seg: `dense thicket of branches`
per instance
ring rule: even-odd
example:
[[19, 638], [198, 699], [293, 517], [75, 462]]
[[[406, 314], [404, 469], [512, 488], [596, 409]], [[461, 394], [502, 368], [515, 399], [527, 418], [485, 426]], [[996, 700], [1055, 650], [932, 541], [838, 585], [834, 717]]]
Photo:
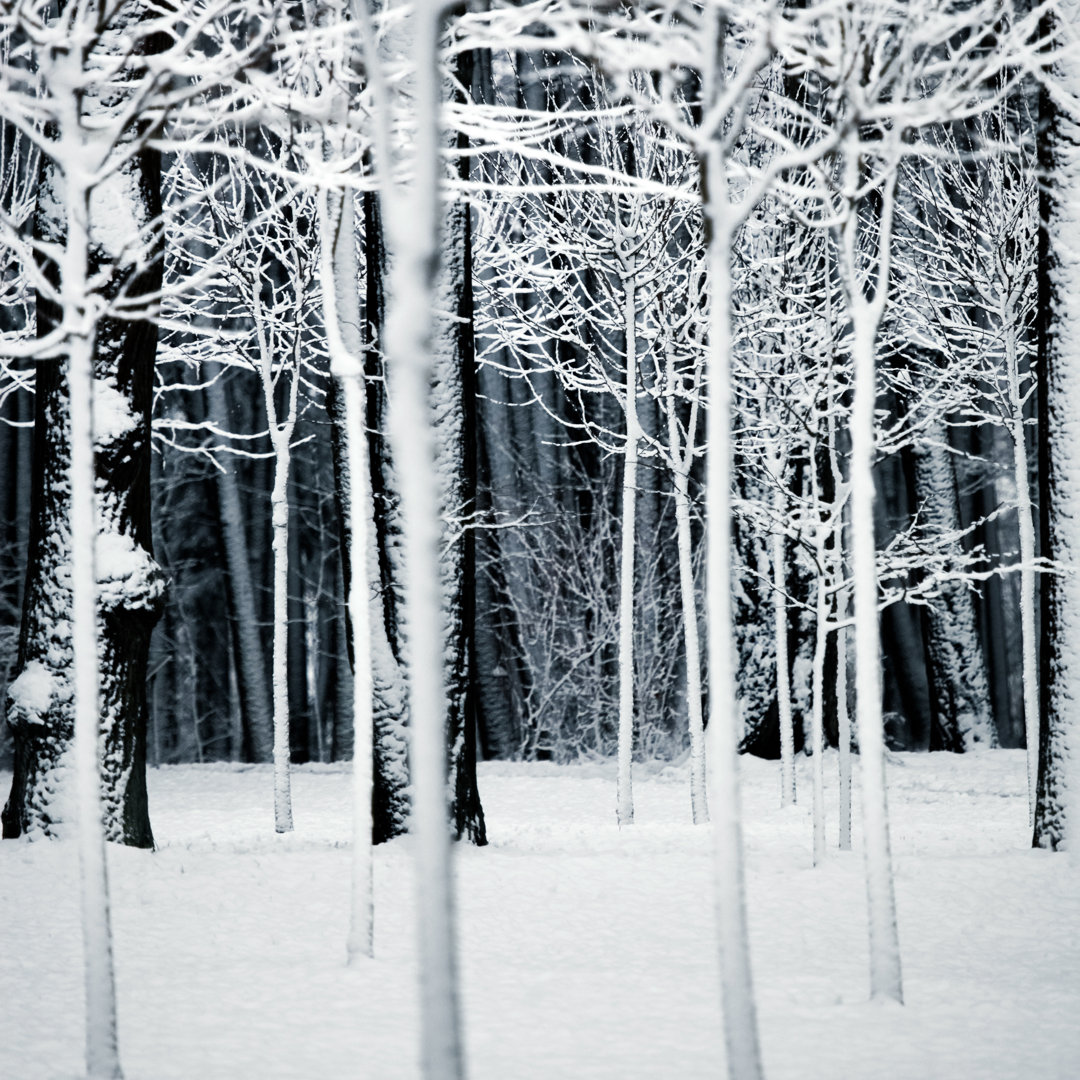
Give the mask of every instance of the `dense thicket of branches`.
[[[483, 840], [482, 817], [468, 778], [474, 756], [567, 760], [616, 753], [621, 710], [631, 709], [633, 755], [675, 760], [690, 749], [705, 676], [702, 582], [709, 287], [698, 158], [679, 132], [704, 122], [693, 70], [671, 89], [644, 75], [665, 40], [649, 4], [636, 16], [605, 15], [591, 26], [558, 5], [547, 28], [522, 10], [448, 20], [444, 97], [446, 208], [436, 401], [451, 699], [448, 744], [459, 802], [456, 831]], [[841, 263], [842, 213], [858, 215], [865, 250], [884, 242], [894, 263], [877, 344], [876, 529], [886, 741], [895, 748], [956, 750], [1025, 744], [1023, 591], [1040, 589], [1026, 531], [1037, 481], [1034, 311], [1037, 214], [1035, 90], [1003, 63], [986, 69], [978, 91], [986, 103], [912, 125], [893, 169], [897, 211], [891, 235], [879, 237], [882, 188], [872, 176], [846, 209], [821, 190], [843, 186], [837, 87], [822, 23], [816, 62], [804, 46], [763, 54], [737, 113], [743, 129], [727, 140], [733, 192], [747, 190], [789, 149], [821, 142], [821, 152], [777, 173], [734, 232], [732, 259], [735, 613], [743, 749], [776, 757], [808, 741], [816, 707], [829, 743], [847, 731], [847, 655], [836, 627], [849, 618], [848, 500], [853, 337]], [[403, 670], [408, 664], [395, 467], [387, 444], [381, 337], [388, 258], [371, 163], [378, 132], [339, 142], [327, 110], [338, 43], [346, 38], [393, 77], [395, 20], [373, 7], [375, 46], [338, 9], [254, 30], [225, 4], [206, 14], [220, 35], [266, 35], [244, 66], [209, 47], [205, 86], [189, 67], [162, 90], [154, 127], [141, 132], [161, 156], [165, 286], [150, 306], [160, 325], [153, 400], [152, 494], [138, 506], [169, 585], [148, 657], [148, 761], [268, 760], [283, 709], [293, 762], [351, 757], [352, 676], [345, 602], [340, 456], [319, 277], [318, 192], [334, 186], [353, 200], [366, 371], [373, 524], [381, 836], [399, 831], [406, 817]], [[36, 386], [25, 341], [49, 329], [33, 259], [35, 150], [32, 113], [9, 94], [2, 151], [4, 339], [10, 346], [0, 386], [0, 696], [27, 663], [18, 635], [34, 585], [34, 394], [40, 471], [51, 360], [39, 360]], [[863, 117], [860, 137], [879, 154], [892, 122], [884, 105]], [[345, 115], [363, 116], [368, 76], [345, 86]], [[731, 36], [733, 56], [757, 47], [750, 18]], [[921, 92], [934, 99], [932, 64]], [[981, 8], [963, 32], [977, 36]]]

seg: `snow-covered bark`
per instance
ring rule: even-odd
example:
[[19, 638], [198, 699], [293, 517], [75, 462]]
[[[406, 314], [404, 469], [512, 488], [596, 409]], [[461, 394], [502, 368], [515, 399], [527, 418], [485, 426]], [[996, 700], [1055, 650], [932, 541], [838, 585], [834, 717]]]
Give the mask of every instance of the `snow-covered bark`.
[[[386, 405], [384, 358], [377, 342], [385, 322], [384, 280], [388, 273], [378, 204], [373, 192], [362, 194], [364, 246], [366, 422], [369, 537], [367, 571], [371, 594], [370, 640], [374, 704], [375, 748], [373, 804], [373, 839], [378, 844], [406, 832], [410, 813], [408, 759], [408, 705], [405, 673], [401, 655], [400, 597], [395, 583], [400, 577], [400, 529], [397, 517], [397, 488], [385, 433]], [[351, 488], [349, 438], [342, 396], [333, 384], [328, 391], [327, 406], [333, 427], [334, 470], [343, 552], [349, 545], [345, 509]], [[348, 576], [348, 559], [342, 565]]]
[[762, 1075], [748, 943], [738, 777], [737, 749], [739, 740], [732, 596], [732, 439], [730, 229], [727, 215], [729, 198], [723, 150], [714, 142], [702, 157], [702, 195], [707, 225], [710, 304], [708, 364], [709, 460], [706, 486], [707, 558], [706, 610], [709, 630], [709, 805], [714, 833], [717, 919], [723, 1018], [729, 1073], [733, 1080], [755, 1080]]
[[866, 294], [858, 256], [860, 223], [856, 194], [859, 185], [860, 157], [856, 132], [847, 137], [845, 190], [850, 204], [842, 235], [841, 263], [852, 324], [852, 356], [854, 375], [850, 457], [852, 564], [854, 601], [857, 719], [862, 781], [862, 802], [870, 945], [871, 996], [902, 1000], [902, 984], [886, 797], [879, 630], [878, 626], [873, 464], [875, 448], [874, 425], [876, 406], [875, 340], [887, 294], [890, 229], [896, 171], [885, 180], [878, 226], [878, 244], [869, 299]]
[[353, 845], [350, 920], [346, 946], [348, 962], [374, 953], [374, 901], [372, 851], [372, 812], [374, 724], [371, 631], [372, 618], [368, 569], [370, 499], [366, 484], [368, 465], [364, 434], [365, 394], [363, 366], [364, 346], [359, 299], [359, 277], [356, 256], [353, 192], [324, 193], [320, 198], [321, 272], [332, 375], [339, 381], [348, 458], [347, 473], [350, 481], [341, 509], [347, 520], [347, 536], [342, 559], [348, 563], [348, 606], [354, 668], [353, 703]]
[[477, 699], [474, 677], [476, 550], [475, 524], [477, 471], [476, 446], [476, 380], [473, 341], [470, 208], [462, 201], [447, 208], [440, 235], [440, 269], [437, 277], [432, 399], [435, 419], [436, 467], [439, 481], [440, 519], [445, 525], [441, 552], [442, 608], [444, 621], [446, 706], [445, 722], [449, 772], [450, 818], [454, 835], [480, 845], [486, 843], [486, 829], [476, 781]]
[[275, 398], [276, 378], [275, 359], [261, 328], [257, 327], [260, 357], [259, 371], [274, 457], [274, 476], [271, 494], [271, 515], [273, 566], [273, 618], [272, 675], [274, 824], [279, 834], [293, 829], [290, 765], [289, 668], [288, 655], [289, 629], [289, 476], [291, 465], [291, 442], [296, 420], [299, 371], [292, 372], [287, 389], [288, 398], [284, 418], [280, 417]]
[[[1080, 428], [1076, 420], [1080, 381], [1080, 122], [1065, 103], [1080, 89], [1080, 56], [1071, 46], [1059, 53], [1052, 74], [1063, 93], [1061, 97], [1043, 90], [1039, 163], [1047, 182], [1041, 185], [1039, 304], [1040, 507], [1043, 557], [1053, 559], [1060, 569], [1056, 574], [1043, 576], [1039, 770], [1033, 845], [1058, 850], [1076, 847], [1075, 837], [1080, 834], [1080, 572], [1080, 462], [1076, 455]], [[1059, 4], [1055, 17], [1059, 30], [1077, 25], [1080, 7], [1074, 0]]]
[[[96, 395], [92, 336], [74, 340], [68, 354], [68, 378], [71, 407], [70, 459], [71, 603], [72, 688], [74, 701], [73, 754], [76, 779], [82, 922], [85, 961], [84, 996], [86, 1011], [86, 1060], [88, 1080], [120, 1080], [115, 983], [107, 869], [102, 816], [99, 713], [96, 553], [94, 402]], [[78, 303], [80, 286], [78, 269], [86, 265], [87, 239], [85, 208], [76, 204], [82, 194], [68, 190], [68, 246], [62, 273], [76, 281], [69, 295]]]
[[428, 1080], [457, 1080], [465, 1074], [458, 995], [456, 924], [449, 835], [447, 826], [446, 691], [444, 646], [443, 575], [440, 557], [440, 495], [435, 417], [431, 399], [436, 333], [433, 317], [438, 295], [439, 129], [440, 83], [437, 64], [439, 5], [435, 0], [422, 0], [397, 31], [411, 64], [406, 95], [399, 82], [393, 90], [378, 59], [368, 74], [377, 80], [377, 107], [388, 111], [396, 100], [413, 136], [408, 150], [400, 149], [411, 182], [398, 188], [392, 171], [396, 160], [384, 126], [377, 159], [389, 248], [393, 253], [387, 297], [385, 347], [390, 386], [390, 435], [400, 486], [404, 544], [406, 622], [408, 637], [411, 749], [421, 992], [421, 1066]]
[[[847, 668], [848, 662], [847, 627], [841, 625], [836, 632], [837, 665], [836, 684], [838, 743], [838, 799], [839, 833], [838, 845], [841, 850], [851, 850], [852, 800], [851, 731], [851, 721], [848, 703], [848, 689]], [[846, 604], [837, 608], [842, 618], [846, 610]]]
[[[961, 752], [995, 746], [998, 740], [991, 713], [989, 686], [985, 660], [976, 620], [973, 594], [964, 581], [952, 579], [941, 582], [929, 608], [928, 665], [931, 699], [931, 749]], [[960, 523], [956, 474], [945, 423], [940, 419], [929, 425], [923, 442], [915, 449], [915, 481], [918, 513], [924, 536], [941, 538], [952, 556], [961, 558]]]
[[[433, 282], [432, 377], [436, 474], [442, 532], [440, 572], [444, 649], [449, 812], [454, 835], [482, 845], [487, 839], [476, 777], [477, 695], [474, 683], [476, 542], [472, 519], [476, 508], [476, 396], [473, 348], [470, 211], [466, 203], [450, 203], [439, 227], [440, 263]], [[403, 594], [411, 572], [402, 531], [400, 471], [393, 440], [385, 441], [377, 434], [389, 428], [393, 399], [380, 385], [381, 375], [389, 387], [394, 377], [382, 368], [387, 349], [368, 351], [369, 388], [367, 410], [369, 428], [376, 434], [369, 445], [376, 514], [375, 525], [387, 638], [394, 660], [405, 670], [412, 664], [411, 635]], [[367, 291], [366, 316], [373, 337], [385, 339], [389, 324], [385, 283], [397, 275], [398, 245], [389, 219], [392, 208], [385, 186], [376, 198], [365, 199], [365, 230]], [[397, 13], [385, 20], [378, 37], [368, 11], [367, 62], [372, 71], [377, 64], [408, 85], [414, 75], [400, 66], [409, 51], [410, 21]], [[403, 153], [387, 126], [377, 133], [376, 143], [384, 160]], [[407, 796], [403, 789], [392, 794], [394, 805], [400, 808]], [[451, 93], [449, 82], [438, 83], [441, 95]], [[387, 5], [371, 4], [380, 11]]]
[[783, 527], [787, 511], [787, 501], [784, 489], [783, 462], [780, 454], [770, 450], [767, 454], [774, 483], [772, 500], [774, 517], [773, 530], [770, 537], [770, 557], [772, 577], [772, 595], [776, 661], [776, 686], [779, 726], [781, 773], [781, 806], [788, 806], [796, 802], [796, 782], [794, 764], [794, 733], [791, 694], [788, 640], [787, 583], [785, 552], [786, 536]]
[[[65, 115], [41, 170], [34, 230], [43, 247], [37, 321], [39, 338], [65, 330], [52, 358], [36, 363], [35, 445], [28, 569], [17, 678], [8, 691], [7, 718], [15, 737], [15, 767], [11, 794], [4, 812], [4, 835], [54, 834], [64, 820], [65, 762], [72, 735], [72, 560], [68, 359], [76, 342], [91, 342], [96, 416], [97, 644], [99, 669], [98, 708], [105, 834], [109, 839], [148, 848], [152, 843], [145, 788], [146, 672], [150, 635], [161, 608], [165, 579], [152, 559], [149, 502], [150, 408], [157, 335], [139, 301], [161, 287], [161, 246], [144, 231], [160, 210], [159, 157], [148, 149], [134, 154], [131, 144], [139, 132], [125, 121], [123, 77], [107, 90], [94, 82], [119, 50], [131, 50], [130, 30], [145, 13], [134, 3], [114, 12], [109, 27], [87, 27], [89, 52], [80, 116]], [[59, 56], [49, 69], [50, 107], [59, 114], [81, 75]], [[69, 255], [75, 210], [86, 215], [81, 256]], [[120, 159], [102, 179], [93, 173], [118, 142]], [[100, 313], [123, 295], [125, 318]], [[141, 37], [135, 54], [146, 52], [152, 43]], [[97, 274], [92, 302], [87, 284]]]
[[618, 744], [617, 821], [620, 826], [633, 823], [632, 764], [634, 721], [634, 619], [637, 491], [637, 475], [640, 433], [637, 410], [637, 305], [635, 283], [637, 268], [633, 255], [620, 252], [622, 267], [621, 281], [624, 302], [625, 370], [624, 401], [625, 423], [622, 488], [619, 636], [619, 709]]
[[[684, 440], [679, 436], [674, 399], [667, 402], [668, 441], [671, 454], [675, 502], [677, 551], [686, 673], [686, 693], [690, 750], [690, 788], [693, 824], [708, 823], [708, 810], [706, 790], [706, 766], [701, 677], [701, 654], [698, 624], [698, 613], [692, 556], [692, 534], [690, 516], [689, 482], [697, 435], [698, 399], [695, 395], [691, 405]], [[669, 391], [675, 387], [673, 356], [669, 353], [667, 360], [667, 380]]]
[[[374, 750], [372, 805], [373, 842], [380, 843], [406, 832], [409, 812], [407, 746], [408, 742], [408, 706], [404, 674], [391, 648], [386, 629], [385, 591], [380, 586], [380, 570], [373, 502], [368, 484], [371, 475], [368, 447], [363, 424], [357, 429], [351, 428], [347, 420], [343, 388], [337, 385], [328, 392], [327, 405], [332, 424], [335, 494], [339, 509], [340, 539], [347, 596], [351, 596], [351, 539], [349, 521], [355, 505], [361, 505], [366, 513], [364, 527], [368, 538], [364, 568], [368, 586], [370, 613], [368, 626], [373, 708]], [[354, 504], [351, 462], [355, 460], [364, 460], [366, 470], [361, 482], [369, 495], [359, 504]], [[355, 672], [355, 651], [350, 634], [347, 652]], [[358, 454], [351, 444], [357, 437], [367, 444]]]
[[810, 744], [812, 776], [812, 805], [813, 857], [814, 865], [820, 865], [825, 856], [824, 755], [824, 712], [825, 660], [831, 610], [829, 587], [833, 583], [829, 573], [830, 563], [828, 545], [831, 521], [823, 519], [823, 508], [817, 471], [818, 441], [815, 434], [810, 440], [808, 456], [810, 463], [811, 504], [813, 508], [813, 543], [815, 564], [819, 569], [815, 591], [815, 632], [812, 668]]

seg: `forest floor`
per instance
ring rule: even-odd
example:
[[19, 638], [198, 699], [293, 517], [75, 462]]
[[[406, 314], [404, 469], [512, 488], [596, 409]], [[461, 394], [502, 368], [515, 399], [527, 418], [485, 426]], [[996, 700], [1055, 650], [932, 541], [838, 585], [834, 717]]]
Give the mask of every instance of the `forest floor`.
[[[891, 754], [888, 770], [906, 1006], [868, 1004], [866, 917], [861, 855], [831, 850], [825, 866], [810, 866], [809, 769], [801, 761], [799, 806], [779, 810], [777, 763], [742, 760], [752, 956], [768, 1080], [1077, 1080], [1080, 1066], [1080, 859], [1030, 850], [1022, 751], [990, 751], [970, 756]], [[343, 966], [349, 874], [349, 768], [310, 765], [294, 771], [295, 834], [279, 838], [272, 833], [271, 776], [267, 767], [180, 766], [150, 770], [150, 798], [158, 851], [110, 851], [122, 1056], [127, 1080], [413, 1080], [418, 1074], [414, 906], [409, 838], [383, 846], [376, 853], [376, 959], [352, 970]], [[607, 765], [571, 767], [492, 763], [479, 768], [491, 846], [458, 849], [457, 868], [467, 1053], [472, 1080], [686, 1080], [724, 1076], [712, 919], [708, 832], [690, 826], [686, 768], [637, 769], [635, 789], [637, 824], [620, 832], [614, 824], [614, 773]], [[74, 846], [66, 843], [0, 843], [0, 1079], [75, 1078], [82, 1054], [81, 955]], [[835, 845], [835, 754], [828, 755], [830, 843]]]

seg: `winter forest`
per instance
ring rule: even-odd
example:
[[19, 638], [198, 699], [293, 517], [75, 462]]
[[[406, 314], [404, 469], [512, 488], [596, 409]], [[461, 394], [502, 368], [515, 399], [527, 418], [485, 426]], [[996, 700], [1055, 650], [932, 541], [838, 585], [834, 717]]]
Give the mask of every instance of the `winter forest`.
[[1054, 1078], [1080, 1077], [1080, 447], [1080, 106], [1079, 0], [468, 0], [0, 0], [0, 784], [5, 792], [0, 853], [0, 1078], [164, 1080], [560, 1080]]

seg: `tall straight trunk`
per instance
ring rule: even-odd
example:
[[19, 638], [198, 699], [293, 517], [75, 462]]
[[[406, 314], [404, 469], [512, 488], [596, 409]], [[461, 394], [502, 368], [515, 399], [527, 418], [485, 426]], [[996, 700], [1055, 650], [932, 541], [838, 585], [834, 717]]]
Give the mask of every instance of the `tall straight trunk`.
[[276, 833], [284, 833], [293, 830], [290, 766], [291, 759], [288, 674], [288, 625], [289, 525], [288, 480], [291, 461], [291, 424], [279, 429], [272, 410], [270, 419], [274, 452], [274, 477], [271, 495], [272, 550], [273, 556], [273, 639], [272, 664], [274, 821]]
[[[374, 742], [374, 775], [372, 793], [372, 833], [375, 844], [385, 842], [406, 832], [409, 813], [407, 746], [408, 734], [408, 706], [404, 673], [392, 650], [386, 631], [385, 590], [380, 587], [380, 568], [373, 503], [368, 481], [371, 475], [367, 451], [370, 444], [363, 434], [364, 424], [350, 424], [346, 415], [343, 389], [333, 384], [326, 400], [331, 422], [336, 501], [338, 508], [339, 540], [346, 597], [352, 597], [353, 560], [363, 556], [369, 606], [368, 643], [371, 672]], [[354, 549], [349, 522], [359, 510], [363, 510], [367, 547]], [[359, 483], [368, 494], [360, 500], [355, 495], [351, 462], [364, 461], [366, 471]], [[356, 664], [350, 601], [348, 615], [347, 653], [356, 675]], [[361, 438], [367, 445], [360, 452], [351, 444]], [[341, 319], [349, 317], [342, 303]], [[354, 683], [353, 696], [359, 691]]]
[[[690, 786], [692, 817], [694, 824], [705, 824], [709, 821], [706, 788], [706, 765], [701, 676], [701, 654], [699, 638], [698, 614], [692, 557], [692, 535], [690, 515], [689, 482], [696, 438], [698, 409], [696, 400], [691, 407], [691, 414], [686, 430], [686, 446], [680, 451], [675, 399], [671, 398], [667, 410], [669, 451], [672, 455], [679, 579], [685, 654], [687, 711], [691, 757], [690, 766]], [[675, 383], [673, 356], [669, 354], [667, 361], [667, 385], [673, 388]]]
[[[5, 834], [34, 828], [49, 832], [59, 825], [68, 765], [74, 767], [83, 928], [86, 1070], [89, 1080], [121, 1080], [105, 838], [151, 846], [145, 791], [146, 670], [150, 632], [160, 611], [164, 579], [149, 553], [150, 394], [157, 334], [136, 304], [161, 287], [161, 248], [139, 246], [140, 234], [160, 211], [160, 159], [132, 145], [139, 132], [119, 121], [127, 96], [112, 83], [107, 90], [88, 79], [81, 94], [74, 93], [70, 64], [79, 56], [85, 72], [89, 56], [42, 51], [43, 85], [62, 88], [48, 104], [54, 109], [50, 153], [43, 166], [34, 234], [46, 242], [42, 276], [55, 288], [52, 299], [38, 295], [38, 335], [64, 329], [50, 379], [41, 379], [35, 422], [56, 421], [55, 431], [41, 430], [35, 480], [28, 595], [20, 645], [20, 676], [9, 690], [9, 720], [17, 720], [17, 761], [12, 797], [5, 811]], [[146, 13], [135, 5], [113, 15], [112, 26], [86, 22], [86, 12], [76, 9], [70, 31], [94, 54], [91, 70], [130, 49], [129, 31]], [[122, 159], [95, 187], [87, 179], [100, 169], [100, 144], [111, 133]], [[101, 306], [124, 296], [132, 304], [130, 321], [100, 314]], [[32, 739], [18, 729], [35, 728]]]
[[830, 561], [827, 545], [830, 529], [829, 524], [822, 520], [823, 507], [817, 467], [818, 440], [816, 436], [811, 437], [808, 456], [810, 463], [810, 498], [814, 524], [814, 545], [815, 563], [818, 569], [815, 591], [815, 638], [812, 668], [812, 690], [810, 745], [812, 756], [812, 804], [813, 860], [815, 866], [820, 865], [825, 858], [824, 755], [824, 713], [825, 663], [830, 611], [829, 588], [831, 584]]
[[[1076, 404], [1080, 399], [1080, 204], [1080, 124], [1044, 84], [1040, 100], [1039, 167], [1045, 182], [1040, 185], [1040, 248], [1038, 289], [1039, 369], [1038, 396], [1040, 431], [1039, 458], [1041, 555], [1056, 562], [1060, 572], [1042, 576], [1040, 706], [1043, 721], [1039, 743], [1039, 765], [1033, 845], [1058, 851], [1073, 847], [1080, 830], [1080, 632], [1080, 529], [1080, 466], [1075, 454], [1080, 432], [1076, 418]], [[1059, 50], [1052, 74], [1063, 94], [1080, 92], [1080, 58], [1072, 50]], [[1043, 21], [1061, 37], [1065, 28], [1078, 24], [1080, 4], [1067, 0]]]
[[350, 481], [341, 504], [347, 536], [342, 553], [349, 583], [347, 591], [355, 675], [353, 694], [353, 849], [350, 918], [346, 949], [348, 963], [374, 955], [374, 893], [372, 857], [374, 740], [375, 736], [372, 638], [372, 609], [368, 577], [370, 540], [370, 499], [366, 482], [368, 472], [367, 447], [363, 431], [365, 413], [363, 360], [364, 352], [355, 243], [354, 194], [348, 189], [320, 198], [321, 272], [333, 377], [339, 381], [348, 458], [346, 474]]
[[[852, 800], [851, 735], [851, 723], [848, 703], [847, 654], [847, 628], [841, 625], [837, 631], [837, 658], [836, 689], [838, 724], [839, 837], [838, 845], [841, 850], [851, 850]], [[837, 606], [840, 620], [846, 617], [846, 590], [844, 590], [843, 602]]]
[[[991, 711], [989, 683], [981, 639], [978, 632], [973, 594], [963, 581], [943, 580], [929, 610], [927, 647], [931, 708], [931, 750], [965, 751], [998, 745]], [[959, 502], [954, 462], [948, 446], [948, 431], [943, 421], [937, 421], [927, 430], [927, 442], [916, 450], [914, 457], [914, 477], [918, 512], [925, 531], [944, 538], [951, 556], [961, 559]]]
[[[261, 762], [270, 761], [273, 740], [271, 703], [267, 692], [268, 683], [262, 637], [259, 626], [243, 505], [235, 471], [231, 461], [225, 461], [216, 476], [219, 517], [225, 554], [231, 613], [233, 618], [240, 700], [246, 747], [251, 760]], [[206, 395], [209, 415], [220, 429], [228, 430], [227, 418], [228, 414], [223, 369], [207, 371]]]
[[879, 222], [877, 261], [872, 300], [865, 296], [859, 266], [859, 212], [855, 198], [860, 176], [858, 135], [856, 131], [847, 137], [845, 185], [849, 195], [849, 216], [843, 227], [842, 259], [853, 326], [852, 353], [854, 373], [850, 461], [852, 560], [854, 584], [857, 718], [862, 780], [862, 800], [869, 929], [871, 998], [886, 997], [902, 1002], [902, 982], [886, 796], [874, 515], [874, 424], [876, 404], [875, 340], [887, 292], [893, 189], [894, 180], [886, 182]]
[[783, 465], [779, 454], [768, 453], [774, 478], [773, 497], [774, 525], [770, 540], [772, 584], [773, 622], [776, 658], [776, 682], [781, 770], [781, 807], [794, 804], [796, 800], [796, 781], [794, 763], [794, 733], [790, 678], [790, 662], [788, 644], [787, 580], [785, 553], [785, 535], [781, 528], [787, 509], [787, 500], [783, 485]]
[[448, 751], [451, 828], [456, 839], [466, 838], [477, 845], [486, 844], [486, 828], [476, 780], [477, 714], [475, 636], [476, 574], [477, 442], [476, 362], [474, 352], [471, 213], [468, 204], [459, 201], [448, 208], [441, 231], [441, 267], [436, 283], [437, 311], [444, 313], [436, 322], [433, 396], [435, 412], [436, 469], [440, 482], [440, 518], [446, 526], [441, 558], [445, 628], [446, 739]]
[[[81, 255], [42, 256], [41, 272], [57, 291], [58, 301], [38, 295], [38, 336], [88, 318], [87, 282], [100, 272], [108, 278], [95, 301], [125, 297], [126, 317], [99, 316], [91, 330], [72, 340], [72, 350], [91, 336], [94, 401], [99, 420], [94, 445], [97, 507], [97, 655], [100, 674], [97, 693], [104, 828], [107, 839], [141, 847], [153, 846], [146, 791], [147, 664], [151, 632], [163, 606], [164, 578], [151, 555], [150, 498], [150, 414], [157, 331], [138, 307], [138, 299], [158, 292], [162, 278], [161, 245], [140, 243], [137, 233], [160, 214], [160, 157], [150, 149], [135, 150], [129, 143], [140, 134], [132, 127], [115, 133], [126, 157], [95, 189], [68, 190], [61, 162], [87, 159], [81, 117], [71, 116], [58, 129], [55, 157], [42, 161], [34, 236], [59, 250], [82, 245]], [[69, 472], [71, 440], [67, 357], [35, 364], [35, 420], [28, 569], [19, 646], [18, 676], [8, 689], [7, 718], [14, 735], [14, 772], [11, 792], [3, 814], [3, 836], [56, 832], [63, 821], [64, 766], [73, 736], [71, 532], [72, 489]], [[103, 58], [131, 45], [124, 29], [143, 17], [143, 8], [133, 4], [114, 14], [112, 25], [93, 41]], [[107, 129], [126, 95], [115, 88], [107, 100], [92, 84], [82, 100], [83, 114]], [[69, 235], [86, 203], [88, 235], [76, 243]], [[154, 47], [153, 39], [142, 37], [142, 50]]]
[[714, 839], [715, 902], [717, 922], [723, 1019], [729, 1073], [734, 1080], [759, 1080], [762, 1074], [748, 940], [738, 778], [738, 704], [736, 694], [732, 594], [732, 486], [733, 480], [731, 354], [731, 292], [730, 249], [732, 234], [727, 218], [729, 198], [723, 150], [712, 142], [701, 162], [701, 184], [707, 236], [710, 291], [708, 374], [709, 457], [706, 490], [707, 613], [709, 636], [709, 801]]
[[306, 594], [309, 587], [305, 581], [301, 536], [303, 516], [301, 511], [305, 488], [298, 475], [303, 459], [299, 457], [290, 464], [288, 487], [288, 505], [290, 509], [290, 526], [288, 531], [287, 586], [287, 670], [290, 759], [300, 763], [311, 761], [315, 739], [313, 729], [314, 717], [308, 691], [308, 668], [311, 661], [308, 645], [309, 626]]
[[624, 294], [625, 376], [624, 396], [625, 420], [625, 442], [623, 454], [619, 628], [619, 694], [617, 820], [619, 826], [633, 824], [632, 764], [634, 715], [634, 662], [635, 532], [639, 435], [636, 400], [637, 392], [636, 320], [637, 314], [635, 281], [636, 267], [627, 267], [622, 278]]
[[[1034, 825], [1038, 781], [1039, 715], [1039, 683], [1037, 655], [1035, 541], [1035, 523], [1031, 496], [1023, 401], [1020, 386], [1017, 336], [1003, 319], [1009, 394], [1010, 415], [1008, 426], [1013, 448], [1013, 474], [1017, 497], [1017, 511], [1021, 573], [1020, 610], [1022, 653], [1023, 709], [1029, 800], [1029, 825]], [[1039, 379], [1045, 378], [1044, 369], [1040, 369]]]
[[[441, 263], [434, 281], [437, 317], [433, 325], [433, 395], [435, 414], [435, 470], [439, 483], [440, 519], [446, 524], [440, 571], [445, 638], [445, 729], [449, 767], [450, 815], [454, 835], [480, 845], [486, 843], [486, 831], [476, 778], [477, 696], [474, 675], [475, 662], [476, 542], [472, 520], [476, 507], [476, 376], [473, 349], [473, 309], [470, 211], [465, 203], [451, 204], [440, 228]], [[372, 445], [371, 469], [376, 502], [376, 531], [383, 588], [387, 637], [396, 660], [405, 667], [412, 663], [409, 623], [403, 616], [403, 598], [409, 570], [398, 507], [401, 482], [393, 445], [377, 439]], [[365, 233], [367, 241], [368, 321], [376, 336], [383, 324], [383, 279], [396, 275], [397, 248], [383, 219], [389, 209], [385, 189], [365, 206]], [[394, 406], [378, 387], [369, 387], [368, 404], [369, 427], [379, 432]], [[381, 361], [374, 349], [369, 350], [368, 370], [377, 369]], [[403, 27], [392, 32], [402, 41]], [[467, 85], [468, 71], [459, 71]]]
[[[837, 712], [839, 849], [851, 850], [851, 822], [852, 818], [851, 723], [848, 696], [848, 631], [847, 626], [849, 589], [846, 583], [845, 527], [851, 507], [842, 493], [843, 480], [835, 418], [831, 408], [827, 416], [828, 448], [828, 466], [833, 496], [831, 546], [827, 552], [831, 581], [836, 591], [833, 601], [837, 624], [836, 643], [835, 697]], [[829, 319], [831, 323], [831, 299]]]
[[[94, 410], [94, 345], [90, 339], [72, 341], [69, 353], [70, 439], [71, 621], [74, 761], [76, 777], [82, 924], [85, 963], [84, 984], [87, 1077], [91, 1080], [122, 1080], [118, 1044], [115, 981], [99, 757], [99, 710], [102, 704], [98, 675], [96, 528]], [[79, 210], [73, 197], [68, 205], [68, 249], [64, 275], [77, 268], [77, 259], [85, 266], [86, 240], [85, 225], [80, 229]]]
[[[427, 1080], [460, 1080], [465, 1072], [458, 990], [456, 918], [447, 812], [447, 762], [446, 625], [442, 608], [445, 577], [439, 549], [442, 493], [435, 466], [439, 463], [432, 386], [437, 374], [435, 361], [439, 255], [440, 85], [438, 70], [439, 5], [433, 0], [420, 0], [395, 33], [411, 64], [407, 81], [391, 87], [370, 32], [368, 38], [369, 76], [376, 79], [376, 108], [385, 110], [379, 130], [377, 162], [391, 258], [385, 341], [386, 364], [390, 378], [390, 437], [400, 487], [404, 545], [406, 629], [408, 637], [411, 750], [421, 1005], [420, 1053], [422, 1072]], [[389, 112], [393, 101], [414, 134], [409, 146], [396, 155], [390, 143]], [[396, 190], [391, 172], [398, 157], [405, 157], [412, 183]]]
[[[378, 346], [385, 320], [383, 283], [387, 270], [378, 202], [374, 192], [362, 194], [364, 250], [363, 354], [365, 371], [365, 425], [351, 430], [346, 420], [344, 397], [335, 379], [327, 390], [327, 409], [331, 422], [332, 452], [345, 592], [352, 588], [348, 518], [352, 480], [348, 462], [355, 456], [349, 438], [362, 437], [366, 427], [367, 497], [364, 501], [368, 537], [366, 572], [370, 591], [371, 617], [369, 622], [375, 743], [372, 806], [374, 843], [384, 842], [407, 831], [410, 808], [407, 752], [409, 711], [404, 670], [400, 654], [399, 599], [395, 585], [400, 549], [396, 488], [385, 432], [386, 394], [382, 351]], [[350, 628], [346, 643], [351, 663], [355, 661]], [[343, 325], [352, 317], [350, 309], [342, 308]]]

